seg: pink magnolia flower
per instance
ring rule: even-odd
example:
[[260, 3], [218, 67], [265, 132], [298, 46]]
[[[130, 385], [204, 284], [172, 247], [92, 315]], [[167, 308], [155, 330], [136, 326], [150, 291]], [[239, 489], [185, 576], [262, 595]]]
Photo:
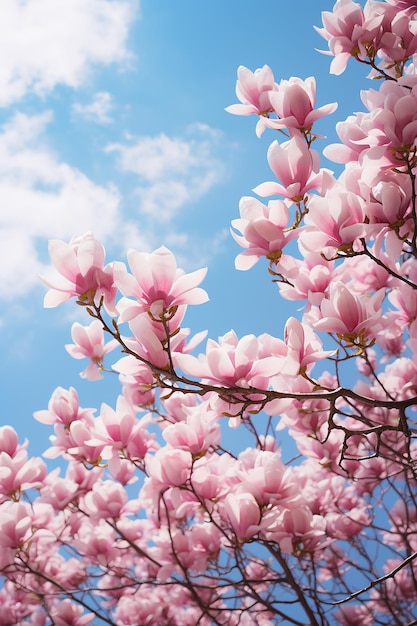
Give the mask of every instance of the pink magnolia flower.
[[0, 502], [7, 497], [12, 497], [19, 500], [22, 491], [28, 489], [41, 487], [43, 481], [47, 474], [47, 469], [45, 464], [40, 458], [36, 457], [28, 459], [26, 450], [21, 449], [20, 453], [17, 453], [14, 457], [10, 457], [6, 452], [0, 452]]
[[91, 419], [95, 409], [82, 409], [79, 405], [78, 395], [76, 390], [72, 387], [68, 390], [58, 386], [53, 393], [48, 404], [48, 410], [42, 410], [34, 412], [34, 418], [40, 422], [46, 424], [60, 424], [67, 427], [74, 421], [78, 420]]
[[118, 396], [115, 410], [105, 403], [101, 404], [100, 414], [94, 423], [94, 429], [89, 443], [92, 445], [104, 445], [101, 454], [104, 459], [110, 459], [116, 451], [123, 451], [126, 456], [133, 459], [143, 459], [148, 450], [155, 449], [156, 445], [155, 440], [155, 435], [148, 432], [148, 426], [152, 421], [151, 414], [146, 414], [140, 419], [137, 418], [136, 413], [133, 407], [124, 396]]
[[14, 457], [16, 453], [20, 452], [23, 449], [27, 448], [28, 442], [26, 441], [24, 445], [20, 445], [19, 442], [18, 436], [14, 428], [10, 425], [0, 426], [0, 452], [5, 452], [10, 457]]
[[95, 520], [104, 519], [116, 519], [120, 517], [125, 510], [128, 498], [127, 494], [124, 488], [119, 484], [110, 480], [108, 480], [96, 484], [92, 490], [86, 494], [84, 498], [83, 507], [91, 518]]
[[357, 296], [352, 293], [347, 286], [340, 282], [336, 282], [331, 284], [328, 298], [323, 299], [320, 307], [322, 318], [313, 325], [316, 329], [337, 334], [339, 338], [351, 345], [363, 346], [372, 342], [383, 325], [381, 307], [386, 291], [382, 289], [371, 296]]
[[116, 314], [115, 306], [116, 290], [113, 279], [113, 270], [111, 264], [104, 266], [105, 250], [101, 243], [95, 239], [91, 233], [87, 233], [81, 237], [72, 239], [69, 244], [59, 240], [50, 240], [49, 245], [49, 252], [52, 263], [61, 276], [61, 280], [55, 280], [47, 278], [41, 278], [51, 289], [45, 294], [44, 306], [48, 308], [57, 306], [75, 296], [81, 301], [90, 302], [94, 299], [95, 304], [98, 305], [102, 297], [106, 308], [110, 314]]
[[[394, 8], [385, 4], [383, 12], [384, 17], [383, 28], [383, 33], [380, 39], [378, 49], [378, 56], [382, 58], [384, 62], [384, 70], [388, 72], [394, 64], [394, 69], [401, 69], [401, 63], [406, 62], [417, 50], [417, 39], [415, 30], [415, 22], [411, 18], [409, 7], [405, 6], [401, 7], [401, 2], [399, 7]], [[416, 7], [414, 2], [414, 12]], [[395, 72], [390, 74], [395, 76]]]
[[186, 420], [172, 424], [166, 427], [163, 432], [163, 437], [172, 447], [187, 450], [194, 456], [204, 455], [210, 446], [217, 446], [220, 442], [221, 436], [220, 427], [217, 420], [217, 414], [203, 406], [195, 407], [194, 411], [189, 414]]
[[294, 507], [278, 509], [278, 507], [273, 507], [264, 515], [262, 535], [268, 540], [276, 541], [284, 553], [290, 554], [296, 552], [300, 549], [313, 550], [318, 546], [325, 536], [325, 519], [321, 516], [312, 514], [310, 509], [306, 506], [301, 506], [297, 503]]
[[90, 613], [83, 615], [83, 608], [79, 605], [74, 603], [68, 599], [58, 601], [60, 602], [50, 609], [50, 615], [53, 620], [54, 626], [86, 626], [91, 623], [94, 618], [94, 614]]
[[[247, 335], [239, 340], [234, 331], [230, 331], [217, 342], [211, 339], [207, 340], [206, 354], [197, 358], [191, 355], [178, 355], [179, 363], [186, 373], [228, 386], [240, 385], [246, 388], [250, 385], [266, 389], [269, 384], [269, 377], [274, 375], [284, 370], [288, 373], [288, 367], [291, 373], [295, 369], [287, 359], [287, 349], [281, 341], [278, 346], [272, 337], [269, 346], [270, 350], [268, 353], [268, 343], [264, 334], [261, 340], [253, 335]], [[278, 347], [279, 353], [275, 352]]]
[[270, 201], [267, 207], [257, 199], [249, 197], [242, 197], [239, 206], [241, 218], [232, 221], [232, 226], [243, 234], [238, 236], [232, 229], [231, 234], [240, 246], [247, 249], [236, 257], [235, 264], [236, 268], [242, 270], [250, 269], [263, 255], [271, 260], [278, 260], [281, 256], [282, 251], [289, 241], [293, 240], [299, 233], [294, 229], [288, 229], [289, 213], [287, 205], [281, 200]]
[[362, 60], [366, 60], [371, 46], [376, 50], [381, 28], [383, 16], [376, 13], [372, 13], [373, 5], [367, 5], [366, 10], [351, 0], [337, 0], [332, 12], [322, 11], [323, 28], [316, 28], [317, 32], [328, 41], [329, 54], [335, 57], [331, 64], [330, 72], [338, 75], [344, 71], [349, 60], [353, 55]]
[[326, 254], [326, 248], [330, 248], [328, 256], [334, 255], [334, 249], [342, 253], [351, 249], [355, 241], [365, 235], [365, 203], [357, 194], [344, 190], [342, 186], [338, 184], [328, 190], [323, 198], [313, 194], [309, 201], [309, 214], [305, 217], [306, 228], [300, 233], [300, 241], [303, 248], [311, 252], [322, 251]]
[[254, 113], [260, 115], [268, 113], [271, 109], [270, 98], [269, 99], [270, 92], [278, 89], [278, 85], [274, 82], [274, 78], [271, 68], [265, 65], [254, 72], [243, 66], [239, 66], [237, 73], [238, 77], [236, 84], [236, 94], [241, 103], [228, 106], [225, 111], [238, 115], [249, 115]]
[[417, 86], [414, 86], [411, 90], [399, 84], [395, 81], [386, 81], [381, 86], [379, 90], [370, 89], [361, 93], [361, 97], [368, 110], [372, 113], [378, 109], [383, 111], [379, 117], [379, 131], [385, 135], [385, 142], [391, 149], [387, 156], [392, 155], [392, 149], [396, 148], [400, 150], [415, 145], [417, 130]]
[[7, 501], [0, 505], [0, 548], [5, 549], [11, 548], [16, 549], [32, 535], [32, 516], [29, 504], [21, 502]]
[[350, 604], [341, 607], [335, 614], [335, 618], [340, 626], [358, 626], [359, 623], [362, 626], [372, 626], [374, 623], [373, 613], [366, 605]]
[[305, 299], [309, 301], [307, 305], [319, 305], [325, 295], [332, 280], [334, 263], [331, 261], [326, 261], [318, 252], [306, 252], [303, 261], [298, 261], [297, 271], [291, 278], [291, 284], [279, 283], [278, 286], [281, 294], [285, 299], [292, 300], [296, 300]]
[[241, 540], [249, 539], [258, 533], [260, 529], [261, 517], [261, 511], [259, 505], [251, 493], [240, 492], [238, 493], [231, 493], [227, 495], [225, 499], [221, 504], [221, 511], [223, 516], [228, 520], [237, 536]]
[[286, 323], [284, 331], [284, 340], [288, 348], [289, 354], [299, 365], [299, 373], [302, 374], [311, 370], [314, 363], [334, 354], [334, 351], [324, 351], [322, 348], [322, 343], [319, 338], [310, 327], [300, 322], [296, 318], [292, 317]]
[[[384, 127], [386, 116], [383, 109], [381, 108], [372, 111], [372, 114], [361, 112], [348, 116], [344, 121], [336, 123], [336, 131], [343, 144], [330, 144], [324, 148], [323, 153], [325, 157], [337, 163], [346, 163], [350, 161], [357, 161], [363, 159], [363, 155], [371, 148], [377, 148], [386, 144], [387, 140], [384, 131]], [[380, 162], [378, 166], [380, 169]]]
[[281, 184], [274, 182], [263, 182], [252, 190], [261, 196], [281, 195], [295, 202], [301, 202], [305, 194], [312, 189], [321, 190], [323, 173], [319, 169], [319, 156], [317, 152], [309, 149], [304, 140], [299, 136], [294, 136], [288, 141], [280, 144], [275, 140], [269, 148], [267, 157], [269, 165]]
[[132, 374], [127, 374], [121, 368], [123, 367], [121, 359], [118, 361], [119, 369], [113, 364], [112, 369], [121, 372], [119, 378], [122, 385], [122, 392], [124, 396], [130, 404], [136, 407], [144, 407], [153, 406], [155, 401], [154, 376], [151, 369], [144, 364], [138, 363], [136, 358], [134, 365], [131, 359], [128, 360], [132, 363], [133, 369]]
[[314, 77], [310, 77], [305, 80], [296, 77], [292, 77], [288, 80], [281, 80], [278, 90], [270, 92], [269, 98], [272, 106], [279, 119], [266, 118], [262, 121], [267, 127], [275, 129], [288, 129], [291, 135], [292, 134], [310, 130], [315, 122], [322, 117], [330, 114], [337, 109], [337, 103], [332, 103], [315, 109], [316, 97], [316, 83]]
[[86, 327], [76, 322], [72, 325], [71, 335], [75, 344], [66, 344], [65, 347], [68, 353], [75, 359], [89, 358], [91, 361], [87, 368], [80, 374], [81, 378], [87, 378], [87, 380], [97, 380], [104, 377], [99, 373], [103, 367], [103, 359], [106, 354], [117, 347], [118, 343], [115, 338], [104, 344], [104, 332], [102, 324], [99, 320], [95, 320]]
[[160, 483], [167, 486], [177, 486], [184, 485], [189, 478], [192, 464], [192, 457], [190, 452], [185, 450], [168, 447], [164, 447], [159, 450], [153, 455], [148, 453], [145, 459], [146, 467], [148, 475], [155, 479]]
[[280, 452], [255, 449], [248, 449], [239, 455], [238, 463], [236, 466], [235, 471], [240, 481], [235, 489], [239, 492], [249, 493], [253, 495], [260, 507], [278, 504], [283, 507], [285, 503], [291, 503], [299, 497], [299, 491], [292, 472], [288, 470], [282, 462]]
[[177, 268], [175, 257], [171, 251], [163, 246], [151, 253], [140, 253], [132, 249], [128, 251], [127, 258], [132, 274], [129, 274], [124, 264], [119, 262], [115, 263], [114, 268], [115, 283], [124, 296], [133, 296], [136, 300], [123, 312], [122, 321], [128, 321], [142, 312], [149, 312], [155, 320], [161, 319], [165, 311], [169, 311], [180, 305], [199, 304], [206, 302], [208, 298], [207, 293], [198, 286], [206, 275], [207, 267], [188, 274]]

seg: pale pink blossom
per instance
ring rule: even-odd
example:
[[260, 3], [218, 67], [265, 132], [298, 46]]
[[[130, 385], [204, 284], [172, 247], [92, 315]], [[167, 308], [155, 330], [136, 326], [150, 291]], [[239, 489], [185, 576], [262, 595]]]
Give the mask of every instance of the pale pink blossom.
[[5, 452], [9, 457], [13, 457], [23, 449], [27, 448], [28, 442], [26, 441], [24, 445], [19, 444], [19, 441], [17, 433], [13, 427], [9, 425], [5, 425], [0, 427], [0, 452]]
[[[361, 93], [361, 97], [365, 105], [371, 113], [375, 111], [383, 110], [379, 117], [379, 131], [385, 138], [385, 142], [386, 146], [392, 148], [387, 155], [396, 157], [398, 163], [401, 151], [406, 148], [410, 149], [416, 143], [417, 127], [417, 114], [416, 109], [417, 95], [417, 85], [410, 90], [394, 81], [386, 81], [381, 86], [379, 90], [370, 89]], [[396, 153], [392, 152], [395, 148]]]
[[337, 0], [332, 12], [322, 11], [323, 28], [316, 28], [317, 32], [328, 42], [329, 54], [335, 57], [331, 63], [330, 72], [334, 74], [341, 74], [345, 69], [350, 57], [356, 57], [365, 61], [368, 57], [368, 49], [371, 45], [376, 48], [380, 33], [383, 16], [372, 12], [372, 8], [368, 11], [351, 0]]
[[68, 599], [58, 601], [60, 602], [50, 609], [50, 615], [53, 620], [54, 626], [86, 626], [91, 623], [94, 618], [94, 613], [83, 614], [83, 607], [75, 603]]
[[302, 374], [310, 371], [314, 363], [334, 354], [334, 351], [324, 351], [322, 348], [322, 342], [310, 327], [300, 322], [295, 317], [290, 317], [285, 326], [284, 333], [284, 339], [285, 343], [288, 347], [289, 356], [293, 358], [299, 365], [299, 373]]
[[98, 320], [93, 320], [87, 327], [75, 322], [72, 326], [71, 334], [74, 344], [66, 344], [65, 347], [68, 353], [75, 359], [89, 358], [91, 361], [87, 368], [80, 374], [81, 378], [85, 378], [88, 380], [98, 380], [104, 377], [99, 373], [103, 368], [103, 359], [105, 355], [119, 345], [115, 338], [106, 343], [104, 341], [104, 332], [102, 323]]
[[72, 387], [67, 390], [57, 386], [53, 393], [48, 404], [48, 410], [40, 410], [33, 413], [36, 420], [45, 424], [61, 424], [67, 428], [73, 421], [87, 419], [91, 419], [94, 409], [82, 409], [79, 405], [78, 395], [76, 390]]
[[318, 515], [313, 515], [307, 506], [294, 506], [294, 508], [282, 508], [274, 507], [267, 512], [264, 517], [262, 535], [267, 539], [279, 543], [280, 549], [285, 553], [290, 554], [296, 552], [301, 549], [312, 551], [318, 546], [325, 536], [325, 522], [324, 518]]
[[178, 268], [173, 253], [163, 246], [151, 253], [141, 253], [131, 249], [127, 255], [129, 266], [132, 274], [129, 274], [124, 264], [119, 262], [114, 264], [114, 275], [117, 286], [124, 296], [132, 296], [137, 300], [131, 303], [131, 308], [124, 311], [123, 321], [127, 321], [142, 312], [149, 312], [154, 319], [159, 319], [167, 312], [180, 305], [199, 304], [206, 302], [208, 298], [207, 293], [198, 286], [204, 278], [207, 272], [206, 268], [187, 274], [182, 270]]
[[327, 252], [330, 258], [335, 250], [341, 252], [350, 251], [355, 241], [364, 236], [365, 232], [365, 202], [356, 194], [344, 189], [337, 185], [328, 190], [324, 198], [313, 194], [309, 201], [309, 213], [305, 219], [306, 227], [300, 234], [301, 245], [307, 250], [313, 252], [319, 250]]
[[221, 509], [222, 513], [230, 523], [235, 533], [240, 540], [250, 539], [260, 531], [261, 513], [259, 505], [252, 494], [243, 492], [238, 493], [230, 493], [221, 504]]
[[[225, 110], [230, 113], [237, 115], [248, 115], [255, 114], [261, 116], [262, 121], [273, 110], [270, 101], [270, 94], [278, 89], [278, 85], [275, 83], [272, 71], [266, 64], [254, 72], [243, 66], [239, 66], [237, 73], [238, 77], [236, 84], [236, 94], [240, 103], [228, 106]], [[257, 126], [257, 135], [260, 136], [263, 131], [264, 127], [260, 119]]]
[[305, 80], [296, 77], [292, 77], [288, 80], [282, 80], [279, 84], [278, 90], [271, 92], [269, 98], [272, 106], [279, 119], [265, 118], [263, 121], [266, 127], [277, 129], [288, 129], [291, 135], [297, 132], [310, 131], [314, 123], [319, 119], [334, 112], [337, 108], [337, 103], [328, 104], [315, 109], [316, 99], [316, 83], [314, 77], [310, 77]]
[[31, 537], [32, 533], [32, 516], [29, 504], [21, 502], [7, 501], [0, 504], [0, 548], [6, 550], [11, 549], [15, 550]]
[[[401, 72], [390, 72], [394, 65], [394, 69], [400, 70], [401, 64], [406, 62], [417, 50], [417, 38], [415, 30], [415, 24], [411, 18], [409, 7], [405, 6], [401, 9], [401, 5], [397, 8], [393, 8], [388, 5], [384, 5], [384, 11], [383, 34], [380, 39], [378, 49], [378, 56], [384, 60], [383, 67], [385, 71], [397, 77]], [[414, 3], [414, 11], [417, 9]]]
[[204, 454], [212, 446], [216, 446], [220, 443], [221, 437], [220, 427], [217, 420], [217, 414], [212, 411], [207, 411], [207, 407], [198, 407], [188, 415], [185, 421], [177, 422], [166, 427], [163, 432], [163, 437], [172, 447], [189, 451], [194, 456], [199, 456]]
[[289, 211], [287, 206], [282, 200], [275, 200], [269, 201], [267, 206], [256, 199], [251, 197], [242, 197], [239, 206], [241, 218], [232, 221], [233, 228], [241, 232], [240, 236], [231, 229], [231, 234], [237, 243], [246, 250], [237, 256], [235, 262], [236, 269], [248, 270], [263, 256], [272, 261], [278, 261], [285, 246], [299, 234], [296, 230], [289, 228]]
[[362, 626], [372, 626], [374, 622], [373, 614], [367, 606], [362, 604], [348, 604], [341, 607], [335, 614], [335, 618], [340, 626], [358, 626], [359, 624]]
[[178, 360], [183, 370], [188, 374], [202, 378], [208, 381], [224, 385], [245, 387], [252, 386], [264, 389], [268, 389], [270, 377], [283, 371], [287, 374], [296, 374], [297, 366], [291, 359], [287, 359], [287, 349], [284, 343], [270, 337], [270, 342], [265, 334], [260, 338], [250, 335], [238, 339], [234, 331], [230, 331], [217, 342], [211, 339], [207, 340], [206, 355], [200, 354], [198, 358], [191, 355], [179, 355]]
[[102, 297], [105, 306], [109, 313], [116, 314], [115, 306], [116, 290], [113, 279], [113, 269], [111, 264], [104, 266], [105, 251], [101, 243], [93, 237], [92, 233], [87, 233], [81, 237], [72, 239], [69, 244], [59, 240], [50, 240], [49, 245], [49, 253], [52, 263], [60, 276], [60, 280], [46, 278], [42, 279], [50, 288], [44, 298], [44, 306], [48, 308], [57, 306], [75, 296], [87, 304], [93, 301], [98, 306]]
[[152, 419], [150, 414], [146, 414], [139, 419], [133, 407], [124, 396], [118, 396], [115, 410], [105, 403], [101, 405], [100, 414], [95, 421], [89, 444], [102, 446], [101, 456], [105, 459], [111, 459], [115, 452], [122, 451], [130, 459], [143, 459], [148, 451], [156, 448], [155, 435], [147, 431]]
[[0, 502], [7, 497], [11, 497], [16, 499], [20, 499], [21, 493], [25, 490], [41, 487], [48, 471], [45, 464], [39, 457], [33, 457], [28, 459], [26, 451], [22, 448], [20, 452], [11, 457], [5, 452], [0, 452]]
[[145, 458], [145, 462], [148, 475], [155, 479], [163, 485], [170, 486], [177, 486], [184, 485], [189, 478], [192, 464], [192, 456], [190, 452], [185, 450], [168, 447], [163, 447], [154, 454], [147, 454]]
[[349, 344], [361, 346], [372, 341], [383, 326], [381, 306], [386, 291], [381, 290], [370, 296], [355, 296], [342, 282], [334, 282], [330, 287], [328, 298], [323, 299], [320, 308], [322, 318], [314, 324], [315, 329], [327, 332], [336, 333], [341, 339]]
[[281, 195], [295, 202], [301, 202], [307, 192], [313, 189], [321, 190], [323, 173], [319, 167], [319, 156], [317, 152], [309, 149], [304, 140], [299, 136], [294, 136], [288, 141], [280, 144], [275, 140], [269, 147], [267, 156], [270, 167], [280, 182], [268, 182], [262, 183], [253, 189], [255, 193], [261, 196]]
[[107, 480], [96, 484], [92, 490], [85, 495], [83, 502], [83, 506], [90, 518], [94, 520], [103, 519], [117, 519], [122, 515], [126, 508], [128, 497], [126, 491], [121, 485], [110, 480]]
[[270, 452], [265, 450], [253, 450], [249, 449], [239, 455], [239, 459], [235, 471], [240, 480], [236, 488], [236, 492], [251, 493], [261, 507], [272, 505], [278, 505], [283, 506], [299, 498], [299, 491], [291, 471], [285, 467], [281, 460], [281, 456], [279, 451]]
[[297, 267], [298, 271], [291, 277], [291, 283], [280, 282], [278, 285], [282, 297], [289, 300], [299, 300], [304, 299], [308, 300], [307, 305], [319, 305], [321, 301], [326, 294], [333, 277], [333, 272], [334, 262], [325, 260], [322, 255], [316, 252], [306, 252], [303, 260], [297, 262]]

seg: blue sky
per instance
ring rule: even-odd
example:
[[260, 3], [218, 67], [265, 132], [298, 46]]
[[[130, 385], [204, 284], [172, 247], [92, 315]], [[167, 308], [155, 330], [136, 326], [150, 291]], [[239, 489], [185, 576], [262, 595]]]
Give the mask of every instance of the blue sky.
[[223, 109], [236, 101], [234, 90], [238, 65], [245, 65], [253, 70], [267, 63], [273, 69], [276, 81], [293, 76], [317, 76], [318, 106], [338, 100], [340, 108], [317, 127], [327, 137], [316, 149], [336, 140], [334, 124], [360, 108], [359, 89], [367, 86], [363, 69], [350, 66], [343, 77], [329, 76], [329, 58], [314, 51], [326, 45], [312, 27], [321, 25], [321, 10], [332, 10], [333, 0], [262, 3], [251, 0], [59, 0], [2, 0], [0, 11], [0, 296], [1, 397], [0, 424], [12, 423], [22, 437], [29, 437], [31, 453], [40, 454], [48, 447], [49, 429], [33, 421], [32, 412], [46, 407], [55, 386], [76, 386], [83, 406], [100, 406], [102, 400], [114, 405], [118, 391], [116, 377], [88, 384], [78, 374], [88, 363], [72, 360], [65, 350], [73, 320], [88, 323], [72, 303], [51, 311], [41, 307], [45, 290], [37, 275], [48, 273], [47, 240], [53, 237], [66, 240], [90, 230], [104, 243], [109, 259], [124, 260], [127, 247], [150, 251], [164, 244], [176, 253], [179, 265], [190, 271], [208, 265], [209, 271], [205, 284], [211, 302], [189, 311], [186, 321], [195, 333], [206, 328], [214, 339], [233, 328], [239, 335], [267, 332], [280, 336], [288, 315], [297, 314], [297, 307], [281, 300], [262, 262], [249, 272], [236, 272], [233, 260], [240, 250], [229, 234], [230, 221], [238, 216], [238, 200], [261, 182], [273, 179], [266, 160], [266, 149], [275, 137], [271, 131], [256, 139], [254, 119], [231, 116]]

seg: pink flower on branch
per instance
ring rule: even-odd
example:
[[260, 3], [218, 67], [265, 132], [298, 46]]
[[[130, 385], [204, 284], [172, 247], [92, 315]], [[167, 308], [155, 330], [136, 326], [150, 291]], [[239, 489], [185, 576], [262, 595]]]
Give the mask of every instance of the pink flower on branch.
[[237, 537], [242, 541], [249, 539], [258, 534], [261, 527], [261, 512], [260, 507], [252, 494], [243, 492], [237, 493], [229, 493], [221, 503], [221, 511], [222, 515], [230, 524]]
[[87, 327], [75, 322], [72, 327], [71, 334], [74, 344], [66, 344], [65, 348], [72, 357], [76, 359], [89, 358], [91, 361], [87, 368], [80, 374], [81, 378], [87, 378], [87, 380], [97, 380], [104, 377], [99, 373], [103, 368], [103, 359], [105, 355], [119, 345], [116, 338], [104, 344], [104, 335], [103, 326], [100, 320], [94, 320]]
[[52, 263], [61, 276], [61, 280], [41, 278], [51, 288], [45, 296], [44, 306], [48, 308], [57, 306], [75, 296], [82, 302], [86, 304], [93, 302], [98, 306], [102, 297], [105, 306], [109, 313], [116, 314], [115, 306], [116, 290], [113, 280], [113, 272], [111, 264], [104, 266], [105, 252], [101, 243], [95, 239], [91, 233], [87, 233], [81, 237], [72, 239], [69, 244], [59, 240], [50, 240], [49, 245], [49, 252]]
[[274, 182], [265, 182], [252, 189], [255, 193], [263, 197], [275, 195], [280, 195], [294, 202], [301, 202], [307, 192], [313, 189], [321, 190], [324, 171], [320, 171], [319, 164], [319, 156], [317, 152], [309, 149], [305, 141], [299, 136], [294, 136], [288, 141], [280, 144], [275, 140], [269, 148], [267, 157], [269, 165], [281, 184]]
[[174, 307], [191, 304], [195, 305], [205, 303], [208, 299], [208, 294], [198, 286], [206, 275], [207, 267], [188, 274], [178, 268], [173, 253], [163, 246], [151, 253], [140, 253], [132, 249], [128, 251], [127, 258], [132, 274], [128, 273], [124, 264], [119, 262], [115, 263], [114, 268], [115, 281], [122, 294], [127, 297], [132, 296], [137, 300], [127, 304], [123, 312], [121, 321], [128, 321], [141, 313], [146, 312], [155, 320], [162, 320], [172, 316]]
[[278, 117], [277, 119], [267, 117], [263, 121], [265, 126], [273, 129], [282, 130], [288, 130], [291, 135], [310, 132], [314, 123], [319, 119], [334, 112], [337, 108], [337, 103], [332, 103], [315, 109], [316, 97], [316, 83], [314, 77], [310, 77], [305, 80], [296, 77], [292, 77], [288, 80], [282, 80], [279, 84], [278, 90], [271, 92], [269, 98], [272, 106]]
[[287, 205], [282, 200], [272, 200], [266, 206], [256, 199], [249, 197], [242, 197], [239, 204], [241, 218], [232, 221], [232, 226], [243, 234], [239, 235], [231, 230], [232, 235], [238, 244], [246, 250], [237, 256], [235, 262], [236, 268], [242, 270], [250, 269], [263, 255], [271, 261], [277, 262], [280, 258], [284, 247], [298, 235], [299, 231], [289, 228], [289, 213]]
[[289, 355], [299, 364], [299, 373], [302, 375], [308, 373], [316, 362], [324, 359], [334, 354], [334, 351], [324, 351], [322, 348], [322, 343], [319, 338], [310, 327], [300, 322], [296, 318], [290, 317], [286, 324], [284, 332], [284, 340], [288, 348]]
[[79, 401], [77, 391], [72, 387], [68, 390], [58, 386], [53, 393], [48, 404], [48, 410], [41, 410], [34, 413], [35, 419], [44, 424], [61, 424], [67, 429], [71, 423], [77, 420], [91, 420], [95, 409], [82, 409], [79, 405]]
[[274, 82], [274, 78], [271, 68], [265, 65], [254, 72], [243, 66], [239, 66], [237, 73], [238, 77], [236, 84], [236, 94], [241, 103], [228, 106], [225, 111], [238, 115], [245, 115], [256, 114], [260, 115], [268, 113], [271, 109], [270, 98], [270, 92], [278, 89], [278, 85]]
[[50, 613], [52, 619], [55, 626], [86, 626], [91, 623], [94, 618], [94, 613], [83, 614], [83, 607], [77, 604], [68, 599], [65, 599], [56, 604], [51, 610]]
[[320, 308], [322, 318], [314, 324], [314, 328], [318, 330], [336, 334], [348, 347], [356, 346], [360, 349], [373, 344], [379, 331], [384, 327], [381, 306], [385, 296], [385, 290], [381, 289], [371, 296], [357, 296], [350, 291], [346, 285], [340, 282], [336, 282], [331, 284], [328, 298], [323, 299]]
[[363, 61], [374, 57], [378, 45], [383, 17], [376, 12], [372, 14], [373, 4], [368, 4], [366, 10], [351, 0], [337, 0], [332, 12], [322, 11], [323, 28], [316, 28], [317, 32], [328, 41], [329, 52], [324, 53], [335, 57], [331, 63], [330, 72], [337, 75], [342, 73], [351, 57], [356, 57]]

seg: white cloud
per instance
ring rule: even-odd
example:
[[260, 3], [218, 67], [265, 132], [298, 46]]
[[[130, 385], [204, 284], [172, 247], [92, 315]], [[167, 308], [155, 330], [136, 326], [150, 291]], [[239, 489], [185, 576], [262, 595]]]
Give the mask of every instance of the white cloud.
[[139, 211], [143, 214], [148, 214], [162, 221], [171, 220], [181, 207], [200, 198], [221, 181], [221, 163], [216, 153], [219, 136], [217, 131], [210, 129], [204, 125], [194, 125], [188, 129], [186, 138], [169, 137], [165, 134], [149, 137], [128, 137], [127, 143], [115, 143], [107, 146], [106, 152], [116, 152], [118, 165], [122, 170], [136, 174], [139, 180], [136, 190], [139, 201]]
[[43, 96], [59, 84], [76, 87], [86, 80], [93, 65], [127, 61], [129, 55], [126, 46], [129, 25], [134, 17], [136, 0], [1, 0], [0, 39], [0, 105], [6, 106], [20, 99], [30, 91]]
[[73, 105], [72, 110], [74, 113], [83, 117], [90, 121], [101, 124], [107, 124], [113, 122], [110, 114], [113, 108], [112, 97], [108, 92], [98, 92], [91, 103], [84, 105], [77, 103]]
[[[68, 240], [74, 235], [90, 230], [100, 239], [111, 239], [119, 221], [119, 194], [114, 187], [102, 187], [94, 183], [78, 170], [59, 160], [44, 143], [44, 132], [51, 119], [50, 112], [31, 117], [19, 113], [4, 127], [0, 137], [0, 270], [0, 296], [9, 297], [25, 293], [31, 287], [39, 283], [37, 273], [43, 270], [43, 260], [46, 249], [46, 238], [58, 238]], [[44, 254], [39, 256], [38, 249], [40, 243]]]

